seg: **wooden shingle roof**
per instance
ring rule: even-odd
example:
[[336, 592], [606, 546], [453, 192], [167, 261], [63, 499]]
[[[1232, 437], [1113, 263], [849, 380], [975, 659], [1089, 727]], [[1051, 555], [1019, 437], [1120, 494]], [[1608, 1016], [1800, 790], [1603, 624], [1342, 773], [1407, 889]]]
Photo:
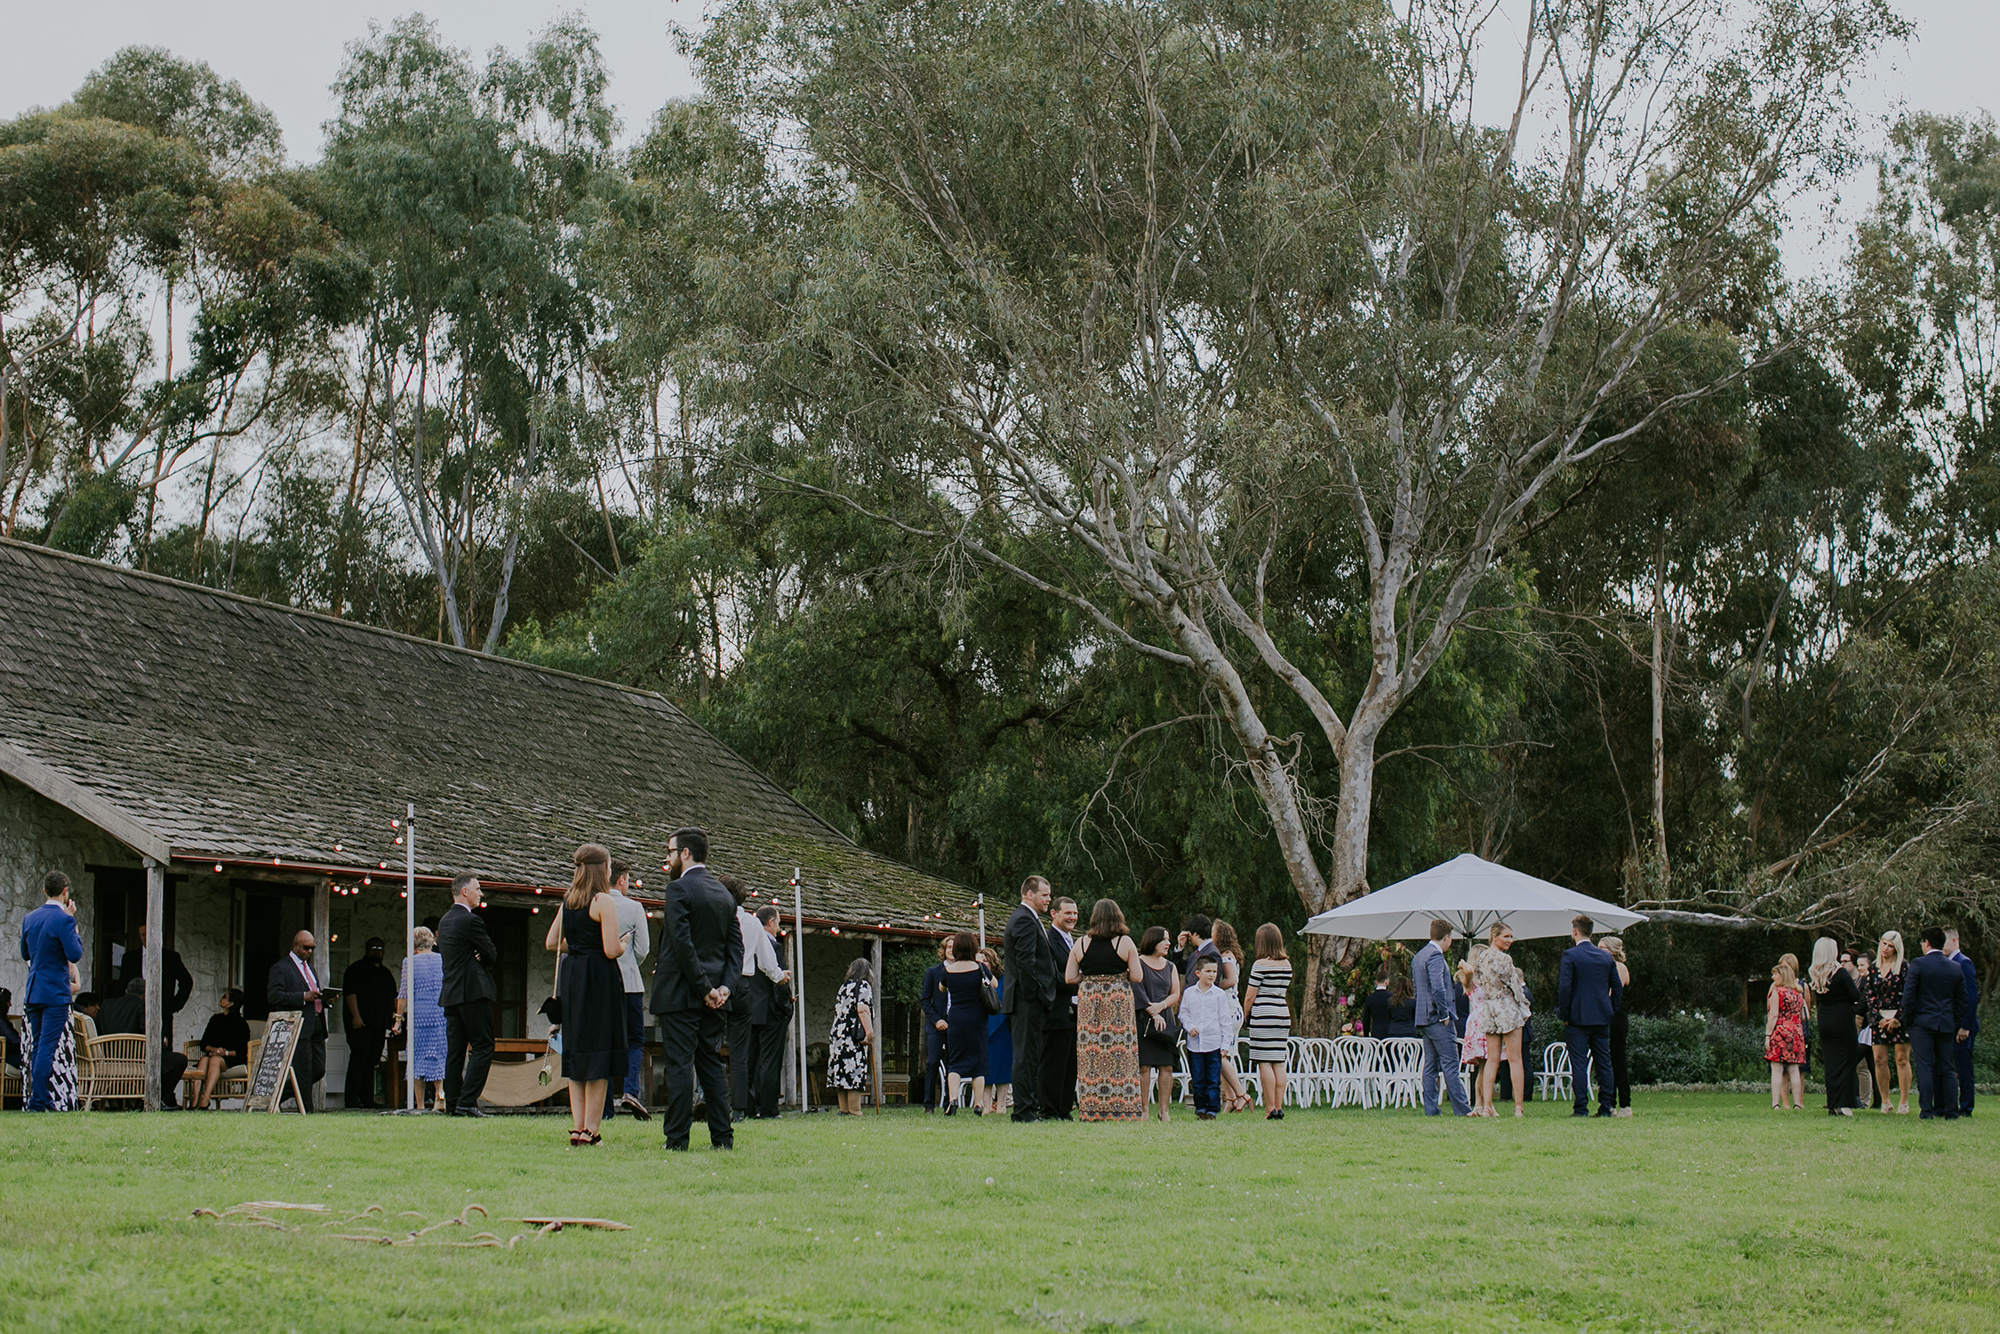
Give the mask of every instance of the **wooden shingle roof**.
[[418, 872], [429, 878], [471, 869], [492, 882], [566, 887], [573, 847], [594, 840], [655, 876], [668, 833], [683, 824], [708, 830], [712, 864], [791, 904], [785, 881], [803, 867], [806, 917], [847, 925], [936, 931], [972, 920], [968, 891], [857, 847], [662, 697], [0, 539], [0, 770], [63, 802], [142, 851], [178, 857], [401, 873], [404, 855], [390, 822], [416, 803]]

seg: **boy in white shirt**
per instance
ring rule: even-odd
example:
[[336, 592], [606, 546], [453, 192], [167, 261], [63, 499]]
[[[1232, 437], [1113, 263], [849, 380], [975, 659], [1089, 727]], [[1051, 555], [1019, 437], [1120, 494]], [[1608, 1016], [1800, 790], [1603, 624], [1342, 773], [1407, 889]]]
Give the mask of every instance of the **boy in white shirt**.
[[1220, 1110], [1221, 1053], [1229, 1034], [1231, 1015], [1227, 994], [1215, 985], [1219, 970], [1219, 959], [1203, 955], [1196, 961], [1196, 986], [1183, 992], [1178, 1012], [1186, 1043], [1191, 1089], [1198, 1120], [1215, 1120]]

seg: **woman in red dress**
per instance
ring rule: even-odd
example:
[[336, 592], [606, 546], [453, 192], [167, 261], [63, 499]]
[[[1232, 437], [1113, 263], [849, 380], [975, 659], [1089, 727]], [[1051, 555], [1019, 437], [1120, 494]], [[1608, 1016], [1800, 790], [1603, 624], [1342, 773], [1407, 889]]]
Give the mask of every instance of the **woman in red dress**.
[[1786, 957], [1772, 971], [1772, 986], [1767, 996], [1766, 1058], [1771, 1070], [1772, 1106], [1774, 1110], [1784, 1110], [1788, 1092], [1793, 1110], [1803, 1110], [1802, 1068], [1806, 1060], [1806, 1045], [1804, 1033], [1805, 998], [1797, 983], [1796, 967]]

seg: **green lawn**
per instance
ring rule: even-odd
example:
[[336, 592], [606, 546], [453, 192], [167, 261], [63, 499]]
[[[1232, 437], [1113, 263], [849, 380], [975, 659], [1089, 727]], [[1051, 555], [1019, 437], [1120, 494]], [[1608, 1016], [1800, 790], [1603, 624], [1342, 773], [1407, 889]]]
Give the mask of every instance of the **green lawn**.
[[[1572, 1122], [1561, 1107], [1533, 1103], [1527, 1122], [1427, 1121], [1410, 1113], [1293, 1111], [1281, 1125], [1236, 1116], [1215, 1124], [1027, 1126], [899, 1111], [855, 1121], [824, 1114], [742, 1127], [737, 1153], [662, 1154], [657, 1126], [620, 1121], [597, 1151], [566, 1149], [566, 1120], [97, 1114], [0, 1118], [0, 1330], [385, 1330], [393, 1328], [572, 1331], [885, 1329], [1406, 1330], [2000, 1330], [2000, 1106], [1969, 1122], [1771, 1113], [1761, 1095], [1643, 1094], [1633, 1120]], [[328, 1204], [343, 1219], [373, 1204], [436, 1222], [477, 1201], [494, 1215], [577, 1213], [627, 1221], [630, 1233], [563, 1232], [502, 1250], [439, 1245], [479, 1229], [442, 1228], [411, 1248], [341, 1241], [313, 1215], [291, 1215], [293, 1230], [224, 1226], [189, 1214], [259, 1200]]]

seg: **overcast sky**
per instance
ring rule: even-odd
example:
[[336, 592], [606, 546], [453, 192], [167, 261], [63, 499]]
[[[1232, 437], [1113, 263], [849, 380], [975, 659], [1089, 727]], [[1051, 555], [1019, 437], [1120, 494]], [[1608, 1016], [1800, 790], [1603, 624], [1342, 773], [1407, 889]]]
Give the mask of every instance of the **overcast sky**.
[[[436, 21], [447, 40], [481, 58], [496, 44], [518, 50], [559, 12], [580, 11], [601, 36], [627, 141], [643, 130], [658, 106], [695, 88], [675, 45], [670, 25], [698, 26], [704, 13], [699, 0], [437, 0], [417, 6], [346, 0], [281, 5], [234, 0], [164, 3], [159, 0], [0, 0], [0, 34], [5, 34], [7, 57], [0, 65], [0, 118], [63, 101], [92, 69], [126, 44], [160, 45], [185, 58], [204, 60], [226, 78], [234, 78], [279, 116], [291, 156], [306, 161], [318, 154], [322, 124], [333, 112], [328, 90], [348, 42], [366, 35], [367, 27], [418, 7]], [[1899, 9], [1919, 25], [1913, 44], [1883, 53], [1866, 83], [1854, 90], [1858, 103], [1869, 116], [1884, 120], [1900, 107], [1956, 114], [2000, 107], [1994, 72], [2000, 45], [2000, 0], [1900, 0]], [[1820, 241], [1816, 229], [1803, 225], [1787, 247], [1795, 261], [1824, 263], [1838, 244]], [[1871, 188], [1865, 180], [1849, 188], [1842, 212], [1850, 214]]]

